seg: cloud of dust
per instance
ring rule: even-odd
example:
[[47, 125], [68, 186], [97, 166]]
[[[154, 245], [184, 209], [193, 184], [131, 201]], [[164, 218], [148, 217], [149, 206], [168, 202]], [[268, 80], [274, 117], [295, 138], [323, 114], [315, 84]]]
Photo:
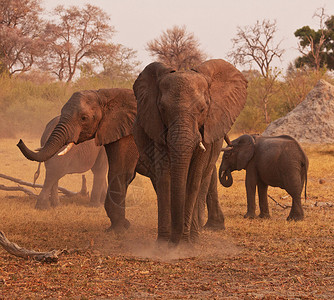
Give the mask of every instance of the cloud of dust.
[[139, 239], [124, 241], [123, 245], [126, 250], [127, 254], [136, 257], [143, 259], [147, 259], [167, 262], [184, 259], [193, 258], [198, 258], [208, 260], [217, 260], [232, 256], [238, 255], [241, 251], [232, 241], [222, 237], [217, 237], [218, 233], [205, 232], [201, 235], [199, 243], [191, 244], [180, 243], [180, 245], [173, 247], [169, 246], [167, 242], [163, 243], [152, 240]]

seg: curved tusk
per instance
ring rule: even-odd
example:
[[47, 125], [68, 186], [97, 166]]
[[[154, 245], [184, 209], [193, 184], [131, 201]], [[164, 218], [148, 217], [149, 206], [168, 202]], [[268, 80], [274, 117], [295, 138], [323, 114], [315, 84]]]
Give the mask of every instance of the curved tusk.
[[202, 142], [201, 143], [200, 141], [199, 146], [203, 151], [204, 153], [206, 150], [206, 149]]
[[227, 145], [230, 145], [228, 146], [232, 145], [230, 140], [227, 134], [224, 136], [224, 140], [226, 141]]
[[66, 148], [59, 153], [58, 152], [58, 156], [62, 156], [64, 155], [71, 150], [71, 149], [74, 145], [74, 143], [72, 142], [68, 144]]

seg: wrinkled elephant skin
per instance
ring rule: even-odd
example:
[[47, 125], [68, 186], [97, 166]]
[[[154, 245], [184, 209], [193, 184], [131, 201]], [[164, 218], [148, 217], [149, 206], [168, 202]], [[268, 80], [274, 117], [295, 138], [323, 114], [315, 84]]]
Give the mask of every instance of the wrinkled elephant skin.
[[177, 245], [181, 240], [187, 242], [194, 241], [198, 238], [200, 225], [199, 213], [204, 201], [203, 192], [209, 184], [213, 169], [220, 152], [224, 137], [230, 129], [233, 123], [245, 104], [247, 83], [243, 75], [230, 64], [220, 59], [213, 59], [205, 62], [192, 70], [184, 71], [173, 70], [161, 63], [151, 63], [143, 70], [134, 83], [133, 88], [137, 101], [137, 115], [134, 127], [134, 135], [141, 159], [150, 170], [154, 179], [158, 201], [158, 239], [167, 240], [172, 244]]

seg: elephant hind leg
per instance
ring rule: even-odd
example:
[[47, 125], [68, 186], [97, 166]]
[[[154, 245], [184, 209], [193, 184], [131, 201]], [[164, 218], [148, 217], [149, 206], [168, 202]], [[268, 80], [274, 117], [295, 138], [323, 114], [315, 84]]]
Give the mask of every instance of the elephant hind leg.
[[52, 186], [51, 190], [50, 197], [51, 206], [54, 207], [55, 207], [59, 206], [60, 202], [59, 200], [58, 189], [58, 181]]
[[289, 221], [293, 220], [294, 221], [304, 220], [304, 214], [301, 202], [301, 196], [303, 185], [300, 179], [298, 178], [291, 178], [289, 182], [286, 182], [286, 190], [288, 193], [292, 198], [292, 206], [289, 215], [287, 219]]
[[46, 210], [50, 209], [50, 195], [52, 187], [52, 183], [49, 178], [47, 172], [46, 175], [43, 185], [43, 187], [40, 193], [37, 198], [37, 202], [36, 203], [35, 208], [41, 210]]
[[104, 203], [108, 187], [106, 177], [108, 169], [108, 162], [104, 147], [103, 149], [102, 147], [93, 166], [91, 170], [94, 176], [93, 177], [93, 182], [91, 194], [90, 199], [90, 204], [93, 206], [99, 206]]
[[45, 189], [44, 186], [37, 198], [37, 202], [36, 203], [35, 208], [41, 210], [45, 210], [50, 209], [50, 203], [49, 199], [50, 195], [50, 189]]
[[205, 228], [207, 228], [213, 230], [224, 230], [225, 228], [225, 222], [223, 213], [218, 201], [217, 180], [217, 173], [216, 166], [214, 166], [211, 176], [210, 180], [210, 184], [207, 191], [206, 197], [206, 201], [208, 213], [208, 219], [206, 225], [205, 223]]
[[299, 221], [304, 219], [304, 214], [301, 202], [301, 197], [300, 195], [296, 195], [292, 196], [291, 194], [292, 198], [292, 206], [289, 215], [287, 219], [289, 221]]

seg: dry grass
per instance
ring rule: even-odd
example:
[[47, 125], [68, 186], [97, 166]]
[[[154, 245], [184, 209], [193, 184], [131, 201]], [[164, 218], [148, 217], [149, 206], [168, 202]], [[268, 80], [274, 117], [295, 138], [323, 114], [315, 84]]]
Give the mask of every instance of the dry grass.
[[[226, 220], [226, 230], [219, 232], [202, 231], [200, 243], [192, 249], [168, 249], [155, 245], [157, 216], [156, 197], [148, 179], [138, 176], [130, 187], [127, 199], [127, 215], [132, 225], [123, 237], [104, 231], [110, 224], [103, 208], [89, 208], [87, 198], [62, 198], [60, 208], [40, 212], [34, 209], [35, 199], [20, 192], [0, 192], [0, 230], [4, 231], [8, 238], [26, 248], [44, 251], [52, 249], [77, 249], [61, 257], [57, 264], [42, 264], [13, 257], [0, 248], [0, 299], [27, 298], [68, 298], [77, 299], [100, 298], [161, 298], [166, 299], [195, 298], [300, 299], [334, 299], [334, 208], [313, 206], [316, 201], [333, 203], [334, 179], [334, 145], [317, 146], [305, 145], [305, 149], [310, 161], [308, 189], [309, 200], [304, 205], [306, 219], [300, 222], [286, 222], [288, 210], [284, 210], [270, 201], [272, 219], [268, 220], [244, 220], [246, 206], [243, 170], [235, 174], [233, 186], [227, 190], [219, 185], [219, 193]], [[16, 139], [0, 140], [1, 172], [31, 182], [38, 163], [27, 161], [16, 147]], [[81, 184], [81, 175], [67, 175], [59, 185], [78, 192]], [[290, 199], [280, 199], [287, 194], [283, 190], [270, 188], [268, 193], [282, 204], [291, 205]], [[38, 140], [26, 141], [30, 148], [38, 148]], [[0, 184], [16, 185], [0, 178]], [[91, 186], [91, 174], [87, 172], [88, 186]], [[324, 183], [320, 184], [318, 179], [323, 179]], [[42, 175], [38, 182], [43, 182]]]

